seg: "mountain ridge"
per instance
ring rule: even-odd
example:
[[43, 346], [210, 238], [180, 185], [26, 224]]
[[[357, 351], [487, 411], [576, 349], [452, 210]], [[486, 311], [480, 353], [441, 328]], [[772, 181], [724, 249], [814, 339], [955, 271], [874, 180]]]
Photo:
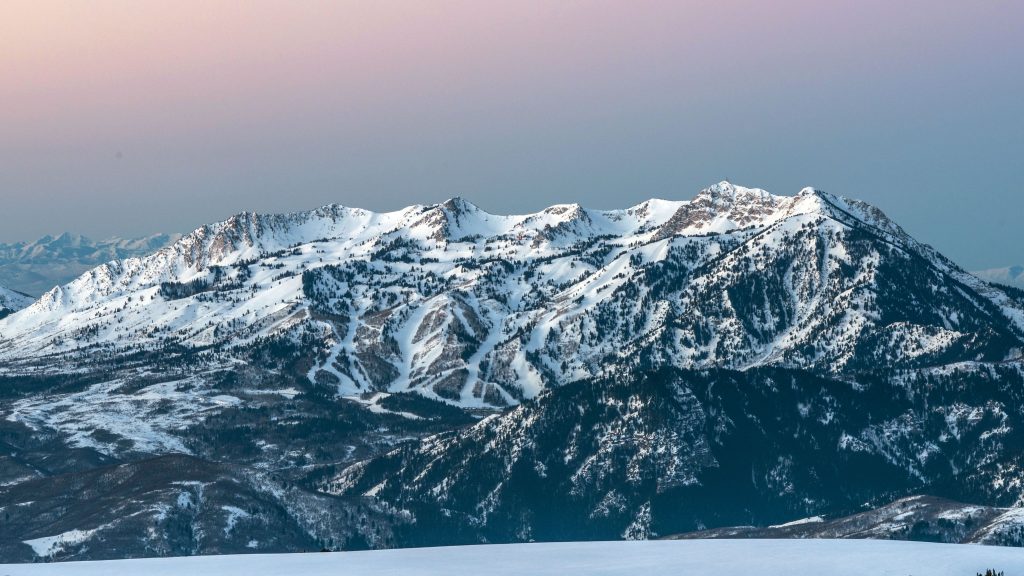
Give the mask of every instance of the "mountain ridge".
[[[680, 368], [720, 365], [725, 354], [732, 368], [778, 362], [799, 365], [845, 365], [866, 330], [880, 329], [881, 316], [871, 310], [880, 289], [876, 259], [897, 259], [943, 291], [943, 311], [920, 327], [910, 321], [905, 329], [886, 321], [899, 347], [908, 362], [967, 346], [991, 360], [1007, 358], [1024, 331], [1024, 304], [968, 274], [929, 247], [916, 242], [875, 207], [808, 188], [787, 198], [722, 182], [703, 190], [691, 201], [648, 201], [624, 210], [598, 211], [557, 204], [532, 215], [491, 215], [460, 198], [381, 214], [337, 205], [283, 215], [240, 214], [193, 231], [151, 255], [106, 263], [53, 290], [0, 325], [0, 358], [23, 363], [54, 354], [79, 355], [97, 347], [147, 349], [169, 345], [239, 348], [260, 339], [316, 332], [320, 350], [309, 379], [336, 382], [341, 394], [412, 391], [466, 406], [505, 406], [533, 396], [546, 386], [598, 374], [603, 357], [617, 350], [656, 360], [668, 352]], [[643, 323], [607, 325], [609, 307], [636, 307], [622, 298], [637, 287], [659, 302], [636, 313]], [[771, 289], [774, 295], [752, 316], [736, 310], [734, 303], [709, 300], [711, 290], [734, 294]], [[752, 267], [784, 266], [795, 272], [771, 285], [734, 283]], [[604, 325], [617, 334], [585, 350], [576, 335], [601, 332]], [[817, 296], [797, 308], [773, 292], [795, 290]], [[979, 333], [957, 327], [980, 312], [992, 326]], [[815, 353], [799, 351], [823, 329], [840, 344], [820, 342]], [[683, 284], [662, 294], [665, 281], [650, 274], [665, 274]], [[586, 353], [570, 365], [561, 356], [567, 347]], [[896, 314], [909, 321], [916, 305], [908, 300]], [[847, 251], [855, 244], [868, 251], [854, 261]], [[881, 272], [898, 275], [907, 271], [885, 266]], [[207, 318], [206, 327], [196, 328], [197, 317]], [[694, 325], [694, 312], [708, 321]], [[979, 312], [962, 315], [965, 306]]]

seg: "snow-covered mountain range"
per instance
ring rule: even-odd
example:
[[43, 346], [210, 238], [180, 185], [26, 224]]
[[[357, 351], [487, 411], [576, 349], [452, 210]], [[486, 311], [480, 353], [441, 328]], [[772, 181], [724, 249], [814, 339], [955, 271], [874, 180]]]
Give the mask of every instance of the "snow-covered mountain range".
[[52, 357], [89, 361], [104, 355], [178, 347], [216, 350], [227, 357], [261, 339], [286, 338], [315, 350], [308, 375], [312, 381], [336, 387], [340, 395], [411, 391], [468, 407], [502, 407], [533, 397], [546, 387], [600, 374], [611, 365], [747, 368], [769, 364], [840, 373], [882, 363], [891, 367], [927, 366], [965, 358], [1001, 361], [1020, 355], [1024, 307], [1015, 295], [985, 284], [911, 238], [874, 207], [809, 189], [787, 198], [722, 182], [703, 191], [693, 201], [651, 201], [620, 211], [597, 211], [562, 204], [525, 216], [494, 216], [460, 199], [383, 214], [337, 206], [283, 216], [246, 213], [199, 229], [151, 255], [110, 262], [44, 294], [37, 302], [0, 323], [0, 360], [8, 371], [27, 365], [52, 365]]
[[39, 295], [58, 285], [63, 285], [96, 266], [114, 260], [146, 255], [180, 238], [180, 234], [158, 234], [136, 239], [111, 238], [98, 241], [76, 234], [65, 233], [57, 236], [48, 235], [31, 242], [0, 243], [0, 281], [24, 293]]
[[[460, 198], [383, 214], [335, 205], [286, 215], [243, 214], [195, 230], [146, 255], [104, 262], [0, 321], [0, 504], [23, 539], [0, 538], [0, 558], [31, 560], [31, 541], [67, 531], [89, 535], [60, 550], [59, 558], [113, 557], [91, 542], [115, 542], [134, 556], [592, 538], [643, 538], [726, 526], [779, 524], [810, 516], [839, 517], [922, 493], [995, 508], [1024, 505], [1024, 291], [980, 280], [912, 237], [875, 207], [810, 188], [786, 197], [721, 181], [688, 200], [651, 200], [622, 210], [600, 211], [562, 204], [528, 215], [492, 215]], [[992, 541], [1021, 544], [1024, 540], [1012, 513]], [[81, 498], [71, 486], [89, 484], [97, 498]]]

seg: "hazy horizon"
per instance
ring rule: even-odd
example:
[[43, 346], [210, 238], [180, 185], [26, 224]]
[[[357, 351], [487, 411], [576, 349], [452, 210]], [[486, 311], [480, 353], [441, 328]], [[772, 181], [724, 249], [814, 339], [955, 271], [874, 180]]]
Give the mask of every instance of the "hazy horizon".
[[719, 179], [790, 196], [806, 185], [871, 202], [913, 234], [971, 270], [1024, 262], [1024, 196], [1015, 189], [1024, 176], [1019, 157], [1024, 147], [1024, 75], [1024, 41], [1017, 30], [1024, 8], [1021, 3], [887, 2], [736, 1], [540, 2], [247, 2], [35, 2], [13, 0], [0, 11], [0, 201], [4, 215], [0, 241], [30, 240], [66, 231], [98, 238], [189, 231], [241, 211], [288, 212], [336, 203], [384, 211], [461, 196], [494, 213], [525, 213], [558, 203], [576, 202], [595, 209], [624, 208], [652, 197], [686, 199]]

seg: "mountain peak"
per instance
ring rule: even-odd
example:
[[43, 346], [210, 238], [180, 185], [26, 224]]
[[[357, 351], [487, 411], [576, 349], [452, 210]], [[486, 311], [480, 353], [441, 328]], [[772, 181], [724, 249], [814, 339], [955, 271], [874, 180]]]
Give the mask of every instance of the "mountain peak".
[[736, 193], [737, 187], [727, 180], [723, 180], [706, 188], [699, 193], [716, 197], [734, 197]]
[[471, 202], [460, 196], [456, 196], [448, 199], [439, 205], [442, 208], [456, 215], [477, 212], [483, 212], [480, 208]]
[[63, 242], [78, 242], [82, 241], [87, 240], [84, 236], [66, 231], [61, 234], [55, 240]]
[[569, 217], [578, 217], [583, 213], [583, 209], [581, 205], [577, 203], [572, 203], [568, 204], [558, 204], [550, 206], [544, 209], [542, 213], [551, 215], [560, 216], [566, 215]]
[[737, 186], [727, 181], [722, 181], [700, 191], [694, 199], [681, 205], [669, 220], [663, 224], [654, 238], [661, 239], [680, 234], [695, 234], [718, 233], [733, 229], [745, 227], [767, 219], [779, 212], [779, 208], [790, 198], [775, 196], [762, 189]]
[[735, 185], [728, 181], [722, 181], [702, 190], [694, 200], [705, 199], [709, 199], [717, 201], [731, 202], [742, 201], [765, 201], [777, 198], [761, 188], [748, 188]]

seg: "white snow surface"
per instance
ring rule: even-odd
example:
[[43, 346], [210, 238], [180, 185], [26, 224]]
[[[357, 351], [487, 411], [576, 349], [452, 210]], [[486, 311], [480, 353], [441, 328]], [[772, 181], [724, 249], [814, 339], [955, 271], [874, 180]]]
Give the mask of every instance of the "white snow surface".
[[362, 575], [413, 576], [546, 576], [683, 576], [705, 574], [728, 574], [762, 576], [824, 575], [837, 576], [970, 576], [992, 567], [1013, 576], [1024, 573], [1024, 549], [971, 545], [869, 540], [693, 540], [689, 541], [636, 541], [489, 545], [359, 552], [215, 556], [40, 564], [0, 565], [0, 574], [7, 576], [95, 576], [145, 574], [150, 576], [205, 575], [230, 576], [281, 576], [299, 574], [306, 576]]

